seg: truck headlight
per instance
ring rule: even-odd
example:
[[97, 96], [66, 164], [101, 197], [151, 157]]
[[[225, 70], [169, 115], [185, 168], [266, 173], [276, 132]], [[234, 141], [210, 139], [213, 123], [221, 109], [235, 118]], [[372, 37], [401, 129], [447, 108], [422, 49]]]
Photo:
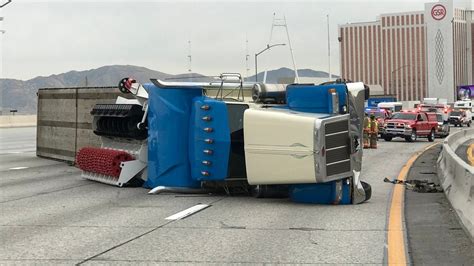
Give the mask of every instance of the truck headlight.
[[406, 128], [410, 129], [411, 127], [412, 129], [412, 126], [408, 124], [406, 124], [405, 127]]

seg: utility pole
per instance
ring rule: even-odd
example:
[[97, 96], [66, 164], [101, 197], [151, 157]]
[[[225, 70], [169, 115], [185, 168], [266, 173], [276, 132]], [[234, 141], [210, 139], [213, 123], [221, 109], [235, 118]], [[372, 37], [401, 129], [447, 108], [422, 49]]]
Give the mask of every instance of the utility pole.
[[331, 73], [331, 61], [330, 44], [330, 35], [329, 18], [329, 14], [327, 14], [327, 32], [328, 50], [328, 81], [331, 81], [332, 76]]
[[248, 81], [249, 73], [249, 69], [250, 71], [249, 64], [249, 55], [250, 57], [249, 53], [248, 42], [248, 37], [246, 37], [246, 53], [245, 57], [246, 63], [246, 78]]
[[188, 56], [187, 54], [188, 62], [188, 72], [191, 73], [192, 71], [192, 62], [191, 47], [191, 42], [192, 41], [188, 40]]
[[285, 16], [284, 15], [282, 19], [280, 18], [275, 18], [275, 14], [274, 12], [273, 17], [272, 26], [268, 46], [271, 43], [273, 35], [273, 31], [274, 27], [283, 27], [285, 28], [288, 42], [288, 44], [292, 60], [295, 76], [295, 80], [298, 84], [299, 82], [299, 76], [298, 74], [292, 47], [290, 39], [289, 32]]
[[[3, 27], [0, 27], [0, 79], [3, 78], [3, 33], [4, 35], [6, 31], [2, 29], [4, 28]], [[0, 87], [0, 115], [3, 115], [3, 92], [4, 88], [2, 87]], [[13, 1], [11, 0], [6, 0], [6, 2], [0, 5], [0, 22], [2, 22], [2, 26], [3, 26], [3, 22], [4, 18], [1, 11], [3, 7], [4, 7]]]

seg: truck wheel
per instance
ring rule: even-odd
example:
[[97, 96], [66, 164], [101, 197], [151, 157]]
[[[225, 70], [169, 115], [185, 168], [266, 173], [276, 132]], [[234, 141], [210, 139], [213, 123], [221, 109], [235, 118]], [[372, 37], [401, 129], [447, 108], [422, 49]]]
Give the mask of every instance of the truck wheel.
[[470, 127], [471, 123], [472, 122], [468, 122], [467, 126]]
[[407, 140], [405, 141], [412, 142], [416, 141], [417, 137], [416, 131], [417, 130], [413, 129], [411, 135], [404, 138]]
[[120, 91], [121, 92], [125, 94], [127, 94], [131, 93], [126, 87], [125, 85], [126, 83], [129, 79], [130, 78], [122, 78], [124, 79], [120, 80], [118, 87]]
[[390, 136], [384, 135], [383, 139], [386, 141], [391, 141], [392, 139], [392, 137]]
[[365, 201], [369, 200], [371, 197], [372, 192], [370, 184], [367, 183], [363, 181], [360, 181], [365, 193]]
[[429, 142], [433, 142], [435, 138], [435, 133], [433, 128], [428, 136], [428, 140]]
[[256, 198], [286, 198], [288, 197], [289, 187], [286, 185], [257, 185], [251, 187], [251, 195]]

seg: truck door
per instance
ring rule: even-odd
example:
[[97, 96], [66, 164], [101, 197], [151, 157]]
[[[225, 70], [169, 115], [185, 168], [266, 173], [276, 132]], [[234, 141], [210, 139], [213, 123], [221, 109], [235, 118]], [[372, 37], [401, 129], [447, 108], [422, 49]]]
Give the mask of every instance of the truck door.
[[420, 113], [419, 116], [421, 119], [422, 120], [418, 122], [422, 131], [421, 133], [426, 134], [428, 134], [430, 130], [429, 125], [429, 123], [427, 117], [425, 113]]

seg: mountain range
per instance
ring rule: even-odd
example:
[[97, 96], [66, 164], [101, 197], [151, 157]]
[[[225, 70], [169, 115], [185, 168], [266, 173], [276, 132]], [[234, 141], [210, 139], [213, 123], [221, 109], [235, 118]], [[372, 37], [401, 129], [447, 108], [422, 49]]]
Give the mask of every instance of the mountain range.
[[[52, 75], [45, 77], [41, 76], [28, 80], [6, 79], [0, 79], [0, 96], [2, 100], [1, 108], [7, 112], [12, 109], [18, 110], [18, 113], [25, 114], [32, 114], [36, 113], [37, 101], [36, 93], [38, 89], [43, 88], [89, 87], [117, 86], [119, 80], [125, 77], [132, 77], [141, 83], [148, 83], [150, 78], [155, 78], [165, 80], [190, 81], [191, 79], [197, 81], [209, 81], [214, 79], [210, 77], [196, 73], [190, 73], [174, 75], [138, 66], [126, 65], [112, 65], [84, 71], [70, 71], [65, 73]], [[267, 71], [266, 83], [277, 83], [280, 78], [294, 77], [294, 70], [287, 68], [281, 68], [279, 69]], [[298, 73], [300, 77], [328, 77], [326, 72], [309, 69], [299, 69]], [[257, 76], [259, 81], [263, 80], [264, 73], [260, 72]], [[255, 80], [255, 75], [245, 80], [251, 81]]]

